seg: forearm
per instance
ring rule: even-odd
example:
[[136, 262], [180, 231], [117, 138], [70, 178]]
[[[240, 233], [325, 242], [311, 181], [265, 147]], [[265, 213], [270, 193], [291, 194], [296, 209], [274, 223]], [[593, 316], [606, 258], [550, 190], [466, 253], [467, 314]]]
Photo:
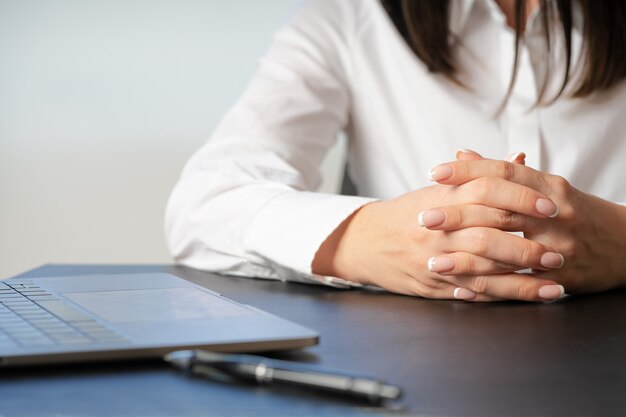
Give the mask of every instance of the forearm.
[[312, 259], [322, 241], [347, 217], [372, 199], [324, 194], [295, 190], [303, 187], [299, 182], [299, 173], [287, 164], [281, 163], [273, 156], [260, 149], [254, 150], [254, 161], [242, 166], [239, 162], [247, 159], [246, 155], [232, 146], [227, 152], [209, 145], [192, 158], [169, 200], [166, 216], [166, 233], [171, 252], [178, 262], [195, 268], [228, 274], [313, 282], [320, 280], [311, 271]]
[[312, 265], [312, 270], [314, 274], [337, 277], [347, 279], [350, 275], [343, 260], [346, 254], [348, 236], [346, 236], [349, 229], [352, 229], [351, 224], [357, 215], [361, 215], [365, 207], [361, 207], [342, 222], [339, 225], [323, 242], [316, 253]]

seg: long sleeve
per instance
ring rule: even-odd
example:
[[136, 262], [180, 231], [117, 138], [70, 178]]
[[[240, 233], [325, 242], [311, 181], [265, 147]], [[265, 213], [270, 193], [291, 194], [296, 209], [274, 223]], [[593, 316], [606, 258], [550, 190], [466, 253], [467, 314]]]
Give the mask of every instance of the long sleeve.
[[335, 141], [338, 133], [348, 123], [350, 100], [348, 81], [350, 76], [350, 39], [355, 29], [354, 5], [349, 1], [320, 0], [307, 3], [289, 25], [278, 32], [268, 53], [261, 59], [258, 71], [245, 93], [224, 118], [210, 139], [188, 162], [170, 198], [166, 212], [166, 234], [171, 253], [179, 263], [195, 268], [227, 274], [333, 284], [342, 280], [312, 275], [311, 264], [317, 250], [326, 237], [348, 216], [371, 199], [314, 193], [320, 182], [319, 166], [325, 154]]

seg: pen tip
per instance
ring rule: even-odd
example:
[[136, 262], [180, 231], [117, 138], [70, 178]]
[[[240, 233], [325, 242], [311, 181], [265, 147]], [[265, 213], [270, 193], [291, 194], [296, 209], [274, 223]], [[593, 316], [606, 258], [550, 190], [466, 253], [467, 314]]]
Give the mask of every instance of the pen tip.
[[386, 399], [388, 399], [392, 400], [400, 398], [402, 395], [402, 391], [399, 387], [391, 385], [386, 384], [381, 387], [380, 396]]
[[163, 356], [163, 360], [172, 364], [179, 367], [183, 368], [188, 366], [193, 356], [193, 351], [189, 350], [183, 350], [171, 352]]

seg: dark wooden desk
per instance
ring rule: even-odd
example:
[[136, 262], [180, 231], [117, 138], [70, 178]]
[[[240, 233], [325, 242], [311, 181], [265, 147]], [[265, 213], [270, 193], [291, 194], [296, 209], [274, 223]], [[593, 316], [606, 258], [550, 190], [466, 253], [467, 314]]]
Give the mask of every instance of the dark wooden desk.
[[[502, 303], [496, 304], [473, 304], [457, 301], [434, 301], [375, 292], [352, 290], [347, 291], [309, 285], [219, 276], [186, 269], [158, 265], [136, 266], [88, 266], [50, 265], [22, 274], [28, 277], [41, 276], [166, 271], [215, 290], [234, 300], [253, 305], [318, 330], [321, 335], [321, 345], [285, 357], [382, 377], [404, 387], [406, 395], [403, 402], [412, 414], [432, 416], [624, 416], [626, 411], [626, 291], [567, 298], [551, 304]], [[83, 416], [178, 416], [223, 415], [236, 416], [371, 415], [358, 407], [314, 396], [281, 393], [265, 389], [233, 386], [186, 378], [159, 362], [135, 362], [131, 363], [1, 371], [0, 376], [0, 416]]]

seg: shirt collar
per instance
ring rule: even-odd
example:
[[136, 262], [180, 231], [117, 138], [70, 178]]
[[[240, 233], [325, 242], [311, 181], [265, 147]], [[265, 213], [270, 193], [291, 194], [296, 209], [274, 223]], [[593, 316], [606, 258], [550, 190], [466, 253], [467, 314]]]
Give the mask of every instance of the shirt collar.
[[458, 36], [463, 32], [467, 25], [470, 15], [475, 7], [482, 7], [482, 13], [488, 13], [492, 19], [506, 25], [506, 17], [498, 5], [495, 0], [451, 0], [450, 22], [449, 29], [453, 35]]
[[[451, 5], [449, 29], [453, 36], [458, 36], [462, 33], [466, 26], [470, 15], [473, 9], [480, 0], [452, 0]], [[573, 29], [582, 33], [583, 20], [581, 7], [579, 1], [574, 1], [572, 7]], [[494, 0], [481, 0], [486, 7], [492, 18], [504, 22], [506, 19], [504, 14]], [[531, 20], [536, 20], [537, 11], [532, 15]]]
[[452, 35], [459, 36], [465, 27], [471, 11], [473, 7], [476, 0], [452, 0], [451, 4], [449, 29]]

